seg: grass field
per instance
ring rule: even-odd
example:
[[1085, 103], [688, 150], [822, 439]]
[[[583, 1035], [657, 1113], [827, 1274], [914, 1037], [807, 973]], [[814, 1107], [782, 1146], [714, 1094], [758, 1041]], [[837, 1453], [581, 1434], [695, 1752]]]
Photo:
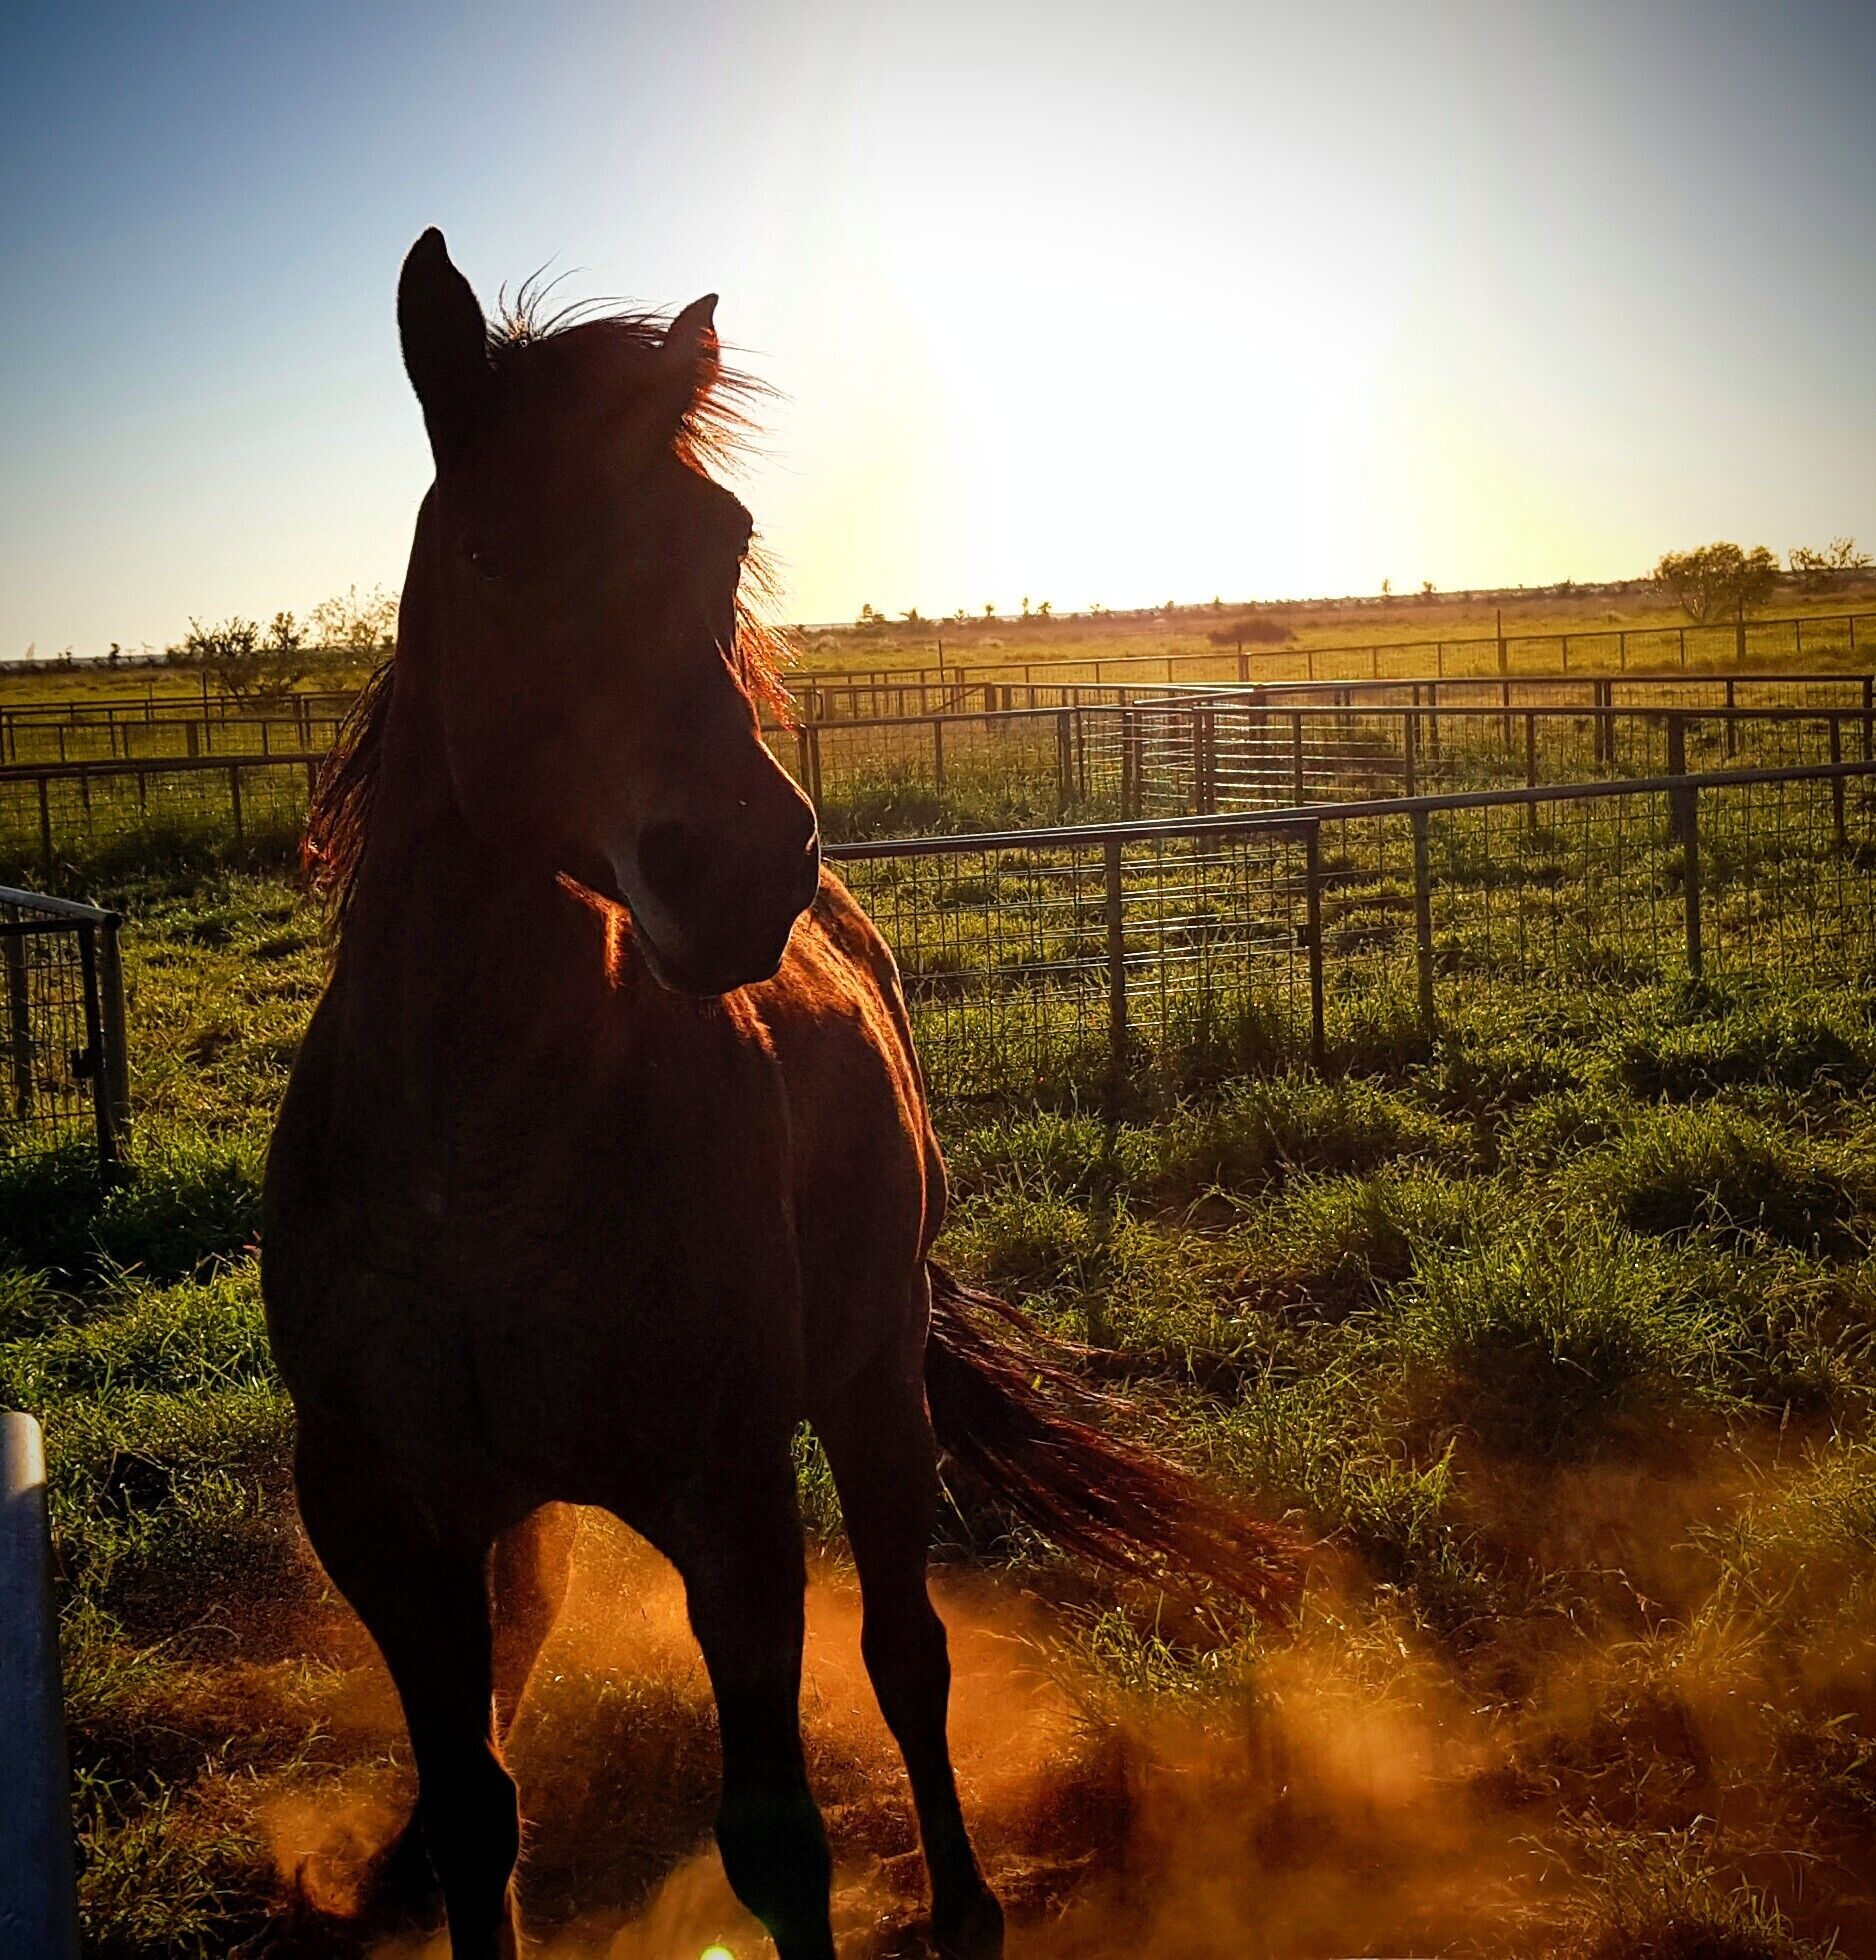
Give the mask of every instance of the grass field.
[[[1039, 1113], [1019, 1073], [939, 1110], [960, 1193], [946, 1253], [1068, 1332], [1094, 1330], [1141, 1429], [1322, 1539], [1307, 1609], [1280, 1635], [1066, 1571], [967, 1493], [946, 1537], [944, 1591], [958, 1646], [960, 1763], [994, 1876], [1016, 1910], [1018, 1955], [1519, 1954], [1709, 1960], [1876, 1954], [1876, 1127], [1868, 1110], [1876, 1040], [1865, 971], [1687, 983], [1666, 971], [1547, 972], [1525, 983], [1449, 991], [1437, 1043], [1385, 996], [1348, 1006], [1325, 1077], [1298, 1071], [1285, 1044], [1158, 1043], [1127, 1120], [1111, 1128], [1067, 1094]], [[103, 1956], [417, 1952], [343, 1920], [354, 1856], [408, 1789], [408, 1764], [385, 1682], [303, 1549], [286, 1487], [289, 1416], [262, 1338], [252, 1245], [260, 1151], [323, 966], [315, 916], [279, 875], [179, 852], [166, 867], [93, 867], [135, 920], [127, 942], [139, 1127], [130, 1175], [107, 1188], [78, 1160], [0, 1168], [0, 1401], [40, 1412], [51, 1444], [88, 1942]], [[535, 1827], [523, 1893], [554, 1954], [695, 1955], [712, 1939], [760, 1952], [705, 1854], [712, 1768], [710, 1705], [667, 1579], [617, 1532], [587, 1521], [577, 1599], [533, 1689], [513, 1751]], [[806, 1719], [854, 1953], [908, 1954], [917, 1898], [909, 1808], [855, 1666], [855, 1608], [827, 1480], [804, 1452], [803, 1491], [818, 1543]], [[1347, 883], [1331, 923], [1358, 939], [1385, 880]]]
[[[1212, 637], [1247, 610], [1229, 602], [1143, 613], [885, 624], [801, 628], [792, 634], [799, 673], [931, 665], [942, 641], [947, 661], [969, 665], [1037, 662], [1076, 664], [1141, 655], [1220, 654]], [[1297, 602], [1276, 614], [1290, 638], [1279, 645], [1252, 647], [1257, 659], [1284, 666], [1290, 654], [1345, 646], [1491, 638], [1501, 618], [1508, 638], [1568, 634], [1585, 638], [1576, 660], [1586, 670], [1615, 664], [1595, 637], [1621, 631], [1643, 634], [1688, 627], [1686, 616], [1650, 591], [1600, 597], [1575, 593], [1536, 592], [1376, 602]], [[200, 701], [201, 677], [195, 670], [164, 665], [108, 665], [100, 660], [47, 661], [0, 670], [0, 708], [49, 701]], [[1761, 611], [1766, 619], [1821, 617], [1876, 609], [1876, 585], [1866, 580], [1823, 591], [1780, 590]], [[1696, 635], [1695, 665], [1727, 664], [1734, 654], [1730, 626], [1723, 622]], [[358, 685], [370, 663], [321, 662], [302, 685], [317, 688]], [[1803, 664], [1837, 666], [1844, 655], [1823, 650]], [[1714, 651], [1699, 653], [1698, 642], [1711, 638]], [[1753, 665], [1781, 664], [1754, 656]], [[1432, 671], [1430, 658], [1414, 670]]]

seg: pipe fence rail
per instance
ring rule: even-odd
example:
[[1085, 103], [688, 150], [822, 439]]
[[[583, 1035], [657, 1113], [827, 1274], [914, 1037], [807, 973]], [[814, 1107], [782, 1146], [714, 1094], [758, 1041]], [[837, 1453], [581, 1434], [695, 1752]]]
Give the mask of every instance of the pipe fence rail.
[[[804, 727], [1082, 709], [1166, 707], [1191, 700], [1268, 709], [1394, 707], [1426, 708], [1436, 714], [1459, 707], [1734, 708], [1785, 706], [1870, 708], [1872, 677], [1859, 674], [1782, 672], [1718, 675], [1544, 676], [1474, 680], [1275, 682], [1244, 688], [1208, 683], [965, 683], [831, 687], [811, 675], [798, 680], [796, 721]], [[270, 709], [204, 712], [194, 701], [136, 704], [90, 703], [42, 704], [45, 712], [0, 708], [0, 765], [320, 753], [331, 745], [351, 703], [350, 695], [298, 695]]]
[[1867, 982], [1876, 952], [1876, 764], [1856, 762], [1383, 799], [1260, 814], [833, 844], [828, 853], [895, 949], [931, 1082], [947, 1099], [1125, 1100], [1213, 1065], [1220, 1071], [1306, 1055], [1319, 1067], [1376, 1039], [1430, 1041], [1443, 1021], [1515, 982], [1626, 990], [1664, 980], [1796, 973], [1810, 981]]
[[[1435, 703], [1396, 705], [1338, 688], [1334, 707], [1260, 692], [1161, 694], [1139, 703], [816, 723], [768, 732], [773, 749], [813, 797], [831, 839], [1252, 811], [1376, 796], [1876, 759], [1876, 682], [1857, 680], [1806, 690], [1820, 706], [1765, 705], [1771, 690], [1665, 696], [1686, 706]], [[95, 873], [121, 854], [224, 846], [290, 855], [304, 821], [323, 751], [245, 748], [225, 753], [0, 765], [0, 874], [57, 883], [69, 868]]]
[[1252, 810], [1378, 794], [1686, 773], [1707, 768], [1798, 765], [1876, 757], [1876, 695], [1861, 681], [1826, 707], [1713, 707], [1278, 705], [1237, 695], [1164, 697], [1127, 706], [805, 724], [777, 747], [818, 804], [830, 836], [864, 836], [910, 830], [998, 828], [1083, 817], [1118, 819]]
[[1065, 659], [1015, 657], [869, 663], [820, 670], [812, 678], [832, 688], [949, 687], [998, 682], [1094, 683], [1134, 677], [1223, 681], [1413, 678], [1669, 669], [1816, 657], [1865, 657], [1876, 634], [1876, 610], [1849, 611], [1646, 627], [1611, 626], [1567, 632], [1507, 632], [1304, 646], [1272, 645], [1247, 638], [1213, 646]]
[[129, 1131], [129, 1090], [125, 1006], [117, 913], [33, 892], [0, 886], [0, 1156], [14, 1157], [53, 1151], [90, 1138], [103, 1162], [115, 1162]]

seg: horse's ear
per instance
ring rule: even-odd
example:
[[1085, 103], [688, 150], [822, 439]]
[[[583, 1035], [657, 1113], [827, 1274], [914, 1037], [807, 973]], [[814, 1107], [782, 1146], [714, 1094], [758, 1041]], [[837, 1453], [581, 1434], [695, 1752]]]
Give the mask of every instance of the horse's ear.
[[720, 342], [714, 326], [715, 294], [708, 294], [692, 302], [675, 317], [665, 335], [660, 357], [674, 395], [681, 394], [684, 414], [711, 392], [721, 373]]
[[439, 463], [458, 446], [483, 409], [491, 382], [487, 328], [481, 306], [467, 280], [451, 261], [442, 233], [432, 226], [419, 237], [404, 260], [399, 282], [397, 308], [403, 360], [424, 414], [434, 454]]

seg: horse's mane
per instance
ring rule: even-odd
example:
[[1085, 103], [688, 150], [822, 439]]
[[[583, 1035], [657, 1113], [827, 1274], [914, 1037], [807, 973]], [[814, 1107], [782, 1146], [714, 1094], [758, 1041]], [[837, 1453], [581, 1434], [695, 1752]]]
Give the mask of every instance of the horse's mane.
[[[334, 928], [343, 928], [369, 832], [392, 697], [396, 654], [376, 666], [345, 716], [315, 782], [302, 852], [302, 865]], [[603, 302], [578, 303], [551, 311], [545, 306], [553, 287], [534, 276], [511, 297], [504, 292], [488, 332], [489, 357], [499, 379], [526, 373], [558, 340], [576, 330], [603, 331], [637, 355], [657, 351], [669, 323], [660, 315], [633, 311], [605, 312]], [[787, 722], [793, 705], [780, 673], [791, 653], [785, 635], [775, 622], [773, 570], [761, 552], [751, 550], [738, 591], [734, 669], [751, 700]], [[748, 374], [723, 366], [686, 413], [674, 440], [675, 454], [700, 472], [731, 463], [747, 449], [756, 426], [746, 406], [768, 392]]]

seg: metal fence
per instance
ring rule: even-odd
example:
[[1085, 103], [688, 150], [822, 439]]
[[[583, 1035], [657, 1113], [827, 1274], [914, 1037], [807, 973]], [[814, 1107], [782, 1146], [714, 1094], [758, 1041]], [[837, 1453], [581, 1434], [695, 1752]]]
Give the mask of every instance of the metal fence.
[[0, 1043], [0, 1154], [18, 1157], [93, 1138], [103, 1161], [115, 1161], [129, 1130], [128, 1053], [117, 913], [23, 890], [0, 888], [0, 1000], [5, 1010]]
[[[812, 795], [830, 839], [1023, 829], [1060, 823], [1256, 811], [1380, 796], [1829, 763], [1876, 758], [1876, 702], [1866, 681], [1806, 688], [1816, 706], [1759, 706], [1772, 692], [1667, 693], [1687, 706], [1608, 705], [1567, 705], [1528, 700], [1508, 706], [1444, 700], [1402, 706], [1342, 688], [1333, 707], [1262, 692], [1190, 692], [1107, 705], [816, 723], [769, 733], [776, 752]], [[290, 856], [302, 827], [321, 756], [298, 750], [0, 765], [0, 874], [54, 882], [108, 872], [116, 858], [206, 849]]]
[[1799, 974], [1806, 981], [1867, 981], [1876, 953], [1876, 764], [1853, 763], [1386, 799], [1258, 816], [1191, 818], [972, 837], [910, 838], [834, 845], [828, 850], [898, 957], [929, 1077], [947, 1098], [1122, 1099], [1224, 1070], [1307, 1055], [1319, 1065], [1376, 1041], [1426, 1041], [1445, 1018], [1515, 983], [1622, 989], [1696, 975]]
[[1861, 684], [1837, 692], [1833, 706], [1518, 706], [1374, 704], [1359, 696], [1333, 707], [1236, 694], [1164, 696], [1127, 705], [805, 724], [778, 747], [821, 808], [830, 835], [846, 837], [941, 829], [1011, 828], [1078, 817], [1115, 819], [1256, 810], [1385, 794], [1700, 772], [1704, 768], [1806, 765], [1876, 756], [1876, 702]]
[[1302, 646], [1260, 644], [1252, 639], [1078, 659], [957, 657], [926, 661], [868, 663], [817, 672], [815, 683], [830, 688], [954, 688], [998, 684], [1139, 682], [1368, 679], [1680, 669], [1768, 660], [1865, 657], [1876, 638], [1876, 612], [1863, 610], [1656, 627], [1609, 627], [1565, 633], [1505, 632]]

